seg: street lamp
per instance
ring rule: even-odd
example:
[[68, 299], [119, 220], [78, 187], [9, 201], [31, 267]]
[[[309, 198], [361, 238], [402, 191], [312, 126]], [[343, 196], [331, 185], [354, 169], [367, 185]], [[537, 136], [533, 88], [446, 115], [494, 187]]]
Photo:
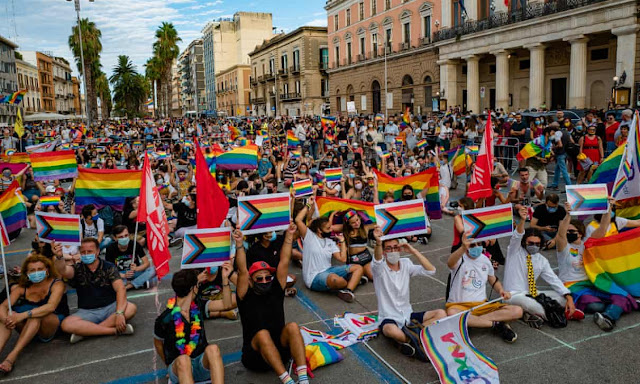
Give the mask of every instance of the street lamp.
[[[79, 37], [81, 58], [83, 85], [85, 97], [85, 104], [86, 122], [88, 127], [91, 123], [90, 112], [88, 106], [89, 98], [87, 92], [87, 81], [85, 67], [83, 49], [83, 45], [81, 28], [80, 23], [80, 0], [73, 0], [75, 5], [75, 9], [77, 14], [77, 24]], [[89, 0], [89, 2], [94, 2], [94, 0]], [[67, 0], [68, 2], [73, 1], [71, 0]]]
[[388, 78], [387, 65], [387, 48], [391, 46], [392, 42], [391, 38], [390, 37], [386, 43], [385, 42], [384, 49], [384, 70], [385, 76], [384, 74], [385, 80], [385, 117], [388, 121], [389, 118], [388, 111], [388, 81], [387, 76]]

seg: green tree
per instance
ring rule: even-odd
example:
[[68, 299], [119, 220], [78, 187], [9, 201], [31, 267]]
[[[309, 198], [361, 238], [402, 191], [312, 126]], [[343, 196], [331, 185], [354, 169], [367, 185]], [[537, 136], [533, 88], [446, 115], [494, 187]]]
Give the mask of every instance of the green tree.
[[147, 98], [149, 90], [145, 77], [139, 74], [128, 56], [124, 55], [119, 55], [117, 64], [113, 69], [113, 75], [108, 79], [113, 88], [113, 99], [115, 103], [116, 110], [120, 113], [124, 113], [129, 117], [139, 116], [141, 113], [141, 108]]
[[80, 28], [82, 36], [82, 48], [84, 59], [84, 64], [87, 74], [83, 73], [82, 68], [80, 42], [78, 25], [73, 26], [71, 35], [69, 36], [68, 43], [73, 54], [79, 71], [83, 76], [86, 84], [88, 107], [88, 117], [90, 122], [97, 117], [97, 99], [95, 85], [95, 77], [94, 72], [96, 68], [99, 68], [100, 54], [102, 50], [101, 37], [101, 32], [94, 23], [85, 18], [80, 20]]
[[154, 50], [154, 55], [161, 63], [161, 72], [163, 100], [161, 111], [164, 111], [164, 116], [169, 116], [171, 108], [170, 105], [172, 92], [171, 73], [172, 65], [179, 55], [179, 48], [177, 44], [182, 41], [177, 31], [172, 23], [164, 22], [160, 26], [156, 31], [156, 41], [153, 46]]
[[[161, 90], [163, 82], [162, 79], [163, 64], [157, 56], [153, 56], [152, 58], [148, 59], [145, 65], [145, 74], [146, 78], [149, 83], [150, 87], [152, 100], [157, 100], [157, 104], [158, 105], [154, 104], [154, 116], [157, 116], [157, 111], [161, 110], [158, 107], [162, 105], [164, 100], [162, 92], [157, 92], [156, 96], [156, 90]], [[154, 87], [154, 82], [156, 86]]]

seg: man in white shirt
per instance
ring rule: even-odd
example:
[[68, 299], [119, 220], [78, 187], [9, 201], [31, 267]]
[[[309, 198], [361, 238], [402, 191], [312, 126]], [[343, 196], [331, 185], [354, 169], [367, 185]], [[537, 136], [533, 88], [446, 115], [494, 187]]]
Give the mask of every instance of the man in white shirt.
[[[383, 335], [392, 339], [398, 343], [403, 354], [413, 356], [416, 352], [414, 347], [409, 343], [409, 339], [402, 330], [403, 325], [410, 324], [413, 320], [427, 326], [439, 319], [446, 317], [446, 312], [440, 309], [424, 312], [413, 312], [410, 300], [410, 278], [414, 276], [429, 276], [435, 274], [436, 269], [427, 258], [409, 244], [400, 244], [397, 238], [384, 241], [380, 240], [383, 231], [376, 227], [374, 233], [376, 244], [374, 259], [372, 263], [372, 271], [375, 282], [374, 286], [378, 305], [378, 316], [381, 321], [380, 330]], [[419, 261], [420, 265], [415, 265], [408, 258], [400, 259], [400, 250], [410, 253]]]
[[[555, 300], [561, 305], [565, 306], [567, 317], [571, 317], [575, 311], [575, 307], [571, 293], [553, 271], [547, 259], [539, 252], [541, 245], [542, 237], [540, 232], [531, 228], [524, 230], [527, 213], [526, 208], [519, 208], [519, 214], [521, 219], [517, 225], [509, 244], [506, 257], [504, 276], [504, 287], [511, 292], [528, 294], [514, 296], [508, 303], [522, 307], [525, 313], [524, 320], [532, 327], [539, 328], [542, 323], [540, 319], [546, 319], [544, 308], [532, 296], [542, 293]], [[534, 283], [539, 277], [543, 278], [553, 290], [538, 291]], [[533, 271], [533, 287], [529, 282], [529, 262]]]
[[399, 135], [399, 132], [398, 127], [392, 119], [389, 119], [387, 124], [384, 130], [384, 141], [388, 147], [385, 149], [389, 150], [392, 148], [395, 142], [395, 138]]

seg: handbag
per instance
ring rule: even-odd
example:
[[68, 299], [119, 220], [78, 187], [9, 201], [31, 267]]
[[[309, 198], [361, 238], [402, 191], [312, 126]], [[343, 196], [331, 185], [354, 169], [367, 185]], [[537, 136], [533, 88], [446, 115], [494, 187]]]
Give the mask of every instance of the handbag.
[[[533, 298], [544, 308], [545, 314], [547, 321], [551, 327], [556, 328], [563, 328], [567, 326], [567, 320], [564, 307], [562, 306], [555, 300], [542, 293]], [[531, 297], [530, 295], [527, 296]]]

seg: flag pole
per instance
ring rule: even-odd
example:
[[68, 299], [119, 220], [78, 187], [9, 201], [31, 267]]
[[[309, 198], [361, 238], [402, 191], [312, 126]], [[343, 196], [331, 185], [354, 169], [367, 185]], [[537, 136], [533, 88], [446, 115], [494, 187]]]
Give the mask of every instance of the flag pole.
[[[458, 316], [467, 312], [471, 312], [475, 310], [484, 306], [498, 302], [503, 300], [502, 296], [497, 298], [493, 300], [489, 301], [488, 301], [464, 311], [459, 312], [453, 315], [448, 316], [440, 319], [430, 325], [434, 325], [447, 320], [453, 317], [454, 317]], [[517, 296], [524, 295], [524, 293], [517, 293], [513, 295], [512, 294], [512, 298]]]
[[10, 299], [10, 289], [8, 279], [9, 278], [7, 269], [6, 264], [4, 248], [3, 240], [0, 237], [0, 250], [2, 258], [2, 264], [4, 272], [4, 277], [6, 290], [9, 315], [13, 314], [12, 313], [12, 307]]

